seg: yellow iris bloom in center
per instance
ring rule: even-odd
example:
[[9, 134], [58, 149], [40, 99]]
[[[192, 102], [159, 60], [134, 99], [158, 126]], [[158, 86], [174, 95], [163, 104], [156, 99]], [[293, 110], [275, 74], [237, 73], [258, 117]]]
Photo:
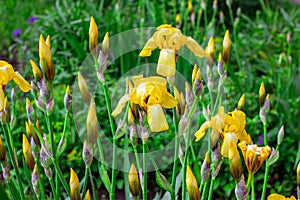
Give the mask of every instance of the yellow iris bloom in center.
[[157, 73], [163, 76], [174, 76], [176, 71], [176, 54], [182, 46], [186, 45], [188, 49], [189, 49], [197, 56], [201, 58], [207, 56], [207, 54], [193, 38], [182, 35], [181, 31], [179, 29], [175, 28], [167, 24], [165, 24], [158, 27], [157, 26], [157, 30], [150, 39], [149, 39], [140, 53], [139, 56], [144, 57], [151, 56], [152, 51], [157, 48], [161, 49], [157, 69]]
[[131, 104], [137, 104], [141, 109], [147, 113], [147, 120], [149, 125], [152, 132], [159, 132], [164, 131], [169, 129], [169, 127], [164, 113], [163, 108], [167, 108], [167, 109], [175, 107], [178, 103], [176, 99], [169, 93], [168, 93], [166, 85], [167, 83], [165, 78], [154, 76], [149, 77], [145, 78], [142, 76], [134, 76], [132, 79], [134, 84], [132, 90], [131, 88], [129, 94], [125, 94], [119, 101], [117, 106], [113, 112], [111, 116], [116, 116], [121, 113], [122, 110], [129, 100]]
[[31, 90], [31, 85], [23, 78], [21, 74], [13, 69], [12, 65], [5, 61], [1, 60], [0, 61], [0, 111], [2, 111], [4, 106], [4, 95], [3, 86], [7, 85], [12, 79], [19, 87], [23, 92], [29, 92], [27, 91]]

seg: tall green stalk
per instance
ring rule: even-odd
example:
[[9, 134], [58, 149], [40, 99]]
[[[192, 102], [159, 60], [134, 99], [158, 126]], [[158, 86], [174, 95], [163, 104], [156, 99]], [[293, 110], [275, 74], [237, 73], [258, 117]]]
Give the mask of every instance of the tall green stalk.
[[144, 175], [143, 179], [144, 177], [143, 184], [143, 200], [147, 200], [147, 166], [146, 153], [147, 143], [143, 141], [143, 177]]
[[19, 188], [20, 196], [21, 196], [21, 200], [25, 200], [25, 197], [22, 183], [21, 181], [19, 169], [16, 163], [14, 156], [13, 150], [12, 150], [9, 138], [9, 136], [6, 130], [5, 129], [4, 125], [1, 121], [2, 128], [4, 133], [5, 139], [7, 141], [7, 145], [9, 153], [13, 167], [15, 170], [16, 175]]
[[87, 185], [88, 177], [88, 175], [90, 167], [88, 166], [85, 167], [85, 171], [84, 182], [82, 192], [82, 197], [85, 197]]
[[[266, 162], [266, 165], [264, 177], [263, 189], [262, 193], [261, 200], [264, 200], [265, 198], [267, 185], [268, 179], [270, 165], [269, 167], [268, 163], [268, 159], [267, 157], [265, 164]], [[267, 143], [267, 125], [265, 124], [263, 125], [264, 129], [264, 144], [266, 147]]]

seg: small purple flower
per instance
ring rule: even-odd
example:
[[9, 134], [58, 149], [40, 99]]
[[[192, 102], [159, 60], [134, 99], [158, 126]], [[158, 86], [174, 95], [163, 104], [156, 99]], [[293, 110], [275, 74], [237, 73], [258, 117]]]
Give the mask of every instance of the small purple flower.
[[264, 133], [260, 134], [260, 136], [257, 142], [258, 145], [263, 145], [264, 143]]
[[20, 36], [21, 32], [21, 29], [19, 28], [15, 30], [12, 32], [13, 37], [17, 37]]
[[27, 19], [28, 24], [29, 23], [34, 23], [37, 19], [37, 17], [35, 16], [33, 16]]

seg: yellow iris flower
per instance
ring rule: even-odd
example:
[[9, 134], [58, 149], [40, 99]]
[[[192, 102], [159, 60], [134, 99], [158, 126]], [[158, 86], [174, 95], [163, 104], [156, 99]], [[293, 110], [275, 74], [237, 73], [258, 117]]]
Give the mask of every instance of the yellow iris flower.
[[149, 39], [140, 53], [139, 56], [144, 57], [151, 56], [152, 51], [157, 48], [161, 49], [157, 69], [157, 73], [163, 76], [174, 76], [176, 71], [176, 54], [182, 46], [186, 45], [188, 49], [189, 49], [197, 56], [201, 58], [207, 56], [207, 54], [193, 38], [182, 35], [182, 33], [179, 29], [175, 28], [167, 24], [165, 24], [158, 27], [157, 26], [157, 30], [150, 39]]
[[[221, 152], [222, 156], [229, 158], [229, 154], [230, 146], [236, 148], [237, 141], [244, 141], [248, 144], [251, 143], [251, 137], [247, 133], [245, 129], [246, 121], [246, 116], [244, 112], [236, 110], [227, 114], [224, 113], [224, 107], [220, 106], [218, 113], [209, 120], [203, 123], [200, 128], [195, 134], [196, 142], [202, 139], [206, 133], [208, 128], [212, 128], [212, 132], [211, 136], [213, 141], [220, 137], [224, 141], [221, 148]], [[230, 143], [234, 143], [236, 145], [230, 145]], [[235, 152], [234, 148], [230, 150]]]
[[297, 199], [293, 196], [292, 196], [289, 198], [279, 194], [274, 193], [274, 194], [269, 195], [267, 199], [270, 200], [295, 200]]
[[163, 109], [163, 107], [168, 109], [177, 106], [178, 102], [167, 90], [166, 85], [167, 83], [165, 78], [154, 76], [149, 77], [145, 78], [142, 76], [135, 76], [132, 78], [133, 82], [133, 88], [130, 89], [129, 94], [125, 94], [119, 101], [117, 106], [113, 112], [111, 116], [116, 116], [121, 113], [122, 110], [129, 100], [132, 105], [137, 105], [143, 110], [147, 113], [147, 120], [149, 125], [152, 132], [159, 132], [164, 131], [169, 129], [169, 128]]
[[268, 146], [263, 147], [259, 147], [256, 145], [249, 145], [244, 141], [238, 144], [238, 145], [242, 152], [246, 166], [247, 166], [248, 171], [254, 174], [258, 171], [262, 164], [272, 151], [270, 147]]
[[27, 91], [31, 90], [31, 85], [23, 78], [21, 74], [13, 69], [12, 65], [5, 61], [1, 60], [0, 61], [0, 111], [2, 111], [4, 107], [4, 95], [3, 86], [7, 85], [9, 81], [10, 82], [12, 80], [16, 83], [23, 92], [29, 92]]

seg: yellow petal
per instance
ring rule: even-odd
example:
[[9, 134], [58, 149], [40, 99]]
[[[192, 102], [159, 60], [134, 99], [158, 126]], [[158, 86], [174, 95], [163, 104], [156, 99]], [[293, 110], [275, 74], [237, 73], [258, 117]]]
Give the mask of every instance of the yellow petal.
[[[234, 158], [232, 157], [229, 158], [229, 151], [234, 151], [236, 150], [231, 148], [236, 148], [236, 145], [238, 140], [237, 136], [233, 133], [225, 133], [223, 143], [221, 149], [221, 155], [230, 159]], [[234, 155], [232, 154], [231, 154], [232, 156]]]
[[162, 108], [159, 104], [156, 105], [148, 106], [147, 113], [147, 117], [148, 123], [152, 132], [159, 132], [164, 131], [169, 129], [169, 127], [166, 119], [165, 114]]
[[197, 56], [201, 58], [206, 57], [207, 55], [206, 53], [195, 40], [190, 37], [188, 37], [186, 44], [187, 47]]
[[207, 130], [210, 126], [210, 121], [207, 121], [203, 123], [198, 131], [194, 134], [196, 138], [195, 142], [197, 142], [203, 138]]
[[19, 87], [23, 92], [27, 92], [31, 90], [32, 87], [31, 86], [18, 72], [15, 72], [15, 78], [13, 79], [14, 81]]
[[158, 61], [157, 72], [159, 75], [166, 76], [174, 76], [176, 72], [175, 50], [176, 49], [162, 49], [160, 52], [159, 60]]
[[1, 85], [0, 86], [0, 112], [3, 110], [4, 106], [5, 97], [4, 96], [4, 92]]
[[72, 200], [79, 199], [80, 199], [80, 186], [78, 177], [75, 171], [71, 168], [70, 169], [70, 183], [69, 181], [70, 189], [70, 196]]
[[90, 50], [93, 50], [98, 44], [98, 28], [96, 23], [93, 17], [92, 16], [90, 20], [89, 35], [89, 46]]
[[274, 193], [274, 194], [269, 195], [267, 199], [270, 200], [288, 200], [288, 199], [292, 200], [296, 200], [297, 199], [293, 196], [289, 197], [291, 198], [286, 198], [285, 196], [278, 194]]
[[118, 103], [116, 108], [115, 109], [112, 113], [112, 116], [116, 116], [122, 112], [122, 110], [126, 104], [130, 99], [130, 96], [128, 94], [124, 94], [126, 95], [122, 96]]
[[30, 63], [32, 67], [32, 71], [35, 79], [36, 81], [40, 81], [42, 78], [43, 77], [42, 74], [41, 70], [39, 68], [33, 60], [30, 60]]
[[139, 56], [144, 57], [151, 56], [153, 50], [157, 48], [157, 46], [155, 40], [151, 37], [147, 42], [141, 52], [140, 52]]
[[13, 68], [12, 65], [5, 61], [0, 60], [0, 85], [7, 85], [9, 81], [13, 79], [15, 77], [15, 73]]
[[175, 107], [178, 103], [178, 102], [171, 94], [167, 92], [168, 93], [164, 93], [162, 97], [162, 99], [161, 106], [165, 108], [169, 108], [167, 109]]

